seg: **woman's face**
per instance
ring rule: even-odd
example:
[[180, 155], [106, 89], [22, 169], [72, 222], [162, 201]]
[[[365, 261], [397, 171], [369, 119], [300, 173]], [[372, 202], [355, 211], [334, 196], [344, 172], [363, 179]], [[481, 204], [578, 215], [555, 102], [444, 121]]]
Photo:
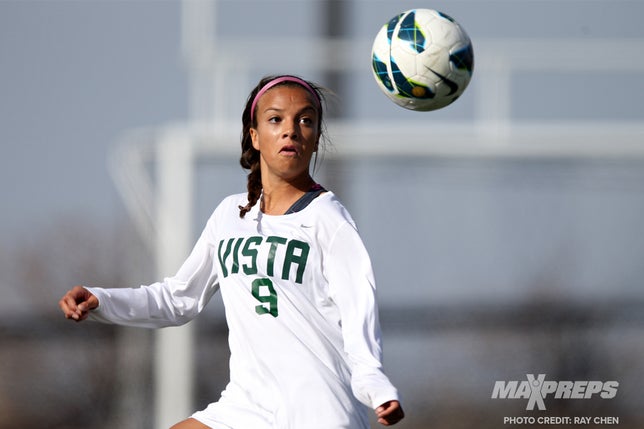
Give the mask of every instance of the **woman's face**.
[[257, 124], [256, 128], [250, 128], [250, 134], [254, 148], [260, 152], [260, 164], [263, 179], [276, 178], [290, 182], [305, 176], [308, 180], [308, 171], [311, 158], [317, 147], [320, 135], [319, 112], [312, 93], [298, 85], [278, 85], [262, 95], [257, 104], [255, 113]]

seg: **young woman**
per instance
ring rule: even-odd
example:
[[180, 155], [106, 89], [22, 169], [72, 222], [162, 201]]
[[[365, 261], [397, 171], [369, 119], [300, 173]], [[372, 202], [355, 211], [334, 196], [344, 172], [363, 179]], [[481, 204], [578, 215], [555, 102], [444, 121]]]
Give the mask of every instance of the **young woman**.
[[162, 327], [187, 323], [202, 310], [216, 291], [221, 290], [229, 329], [230, 381], [220, 399], [176, 425], [172, 429], [286, 428], [303, 429], [370, 428], [364, 405], [374, 409], [379, 422], [387, 427], [404, 418], [397, 391], [383, 372], [374, 279], [370, 260], [352, 218], [333, 193], [316, 184], [309, 173], [309, 166], [322, 136], [323, 114], [323, 94], [318, 86], [294, 76], [263, 78], [249, 96], [242, 118], [243, 124], [241, 166], [249, 170], [247, 193], [227, 197], [215, 210], [191, 253], [175, 276], [158, 283], [133, 289], [110, 289], [74, 287], [58, 302], [66, 317], [78, 321], [90, 318], [98, 321], [141, 327]]

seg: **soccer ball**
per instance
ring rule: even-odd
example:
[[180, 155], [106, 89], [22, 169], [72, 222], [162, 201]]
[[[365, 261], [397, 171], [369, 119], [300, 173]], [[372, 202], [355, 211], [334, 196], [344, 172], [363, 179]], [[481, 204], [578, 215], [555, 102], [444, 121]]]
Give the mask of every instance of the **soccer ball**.
[[386, 96], [399, 106], [416, 111], [429, 111], [439, 109], [452, 103], [464, 92], [472, 77], [474, 58], [472, 43], [466, 32], [454, 19], [443, 13], [430, 9], [412, 9], [395, 16], [380, 29], [374, 41], [372, 49], [372, 70], [377, 83]]

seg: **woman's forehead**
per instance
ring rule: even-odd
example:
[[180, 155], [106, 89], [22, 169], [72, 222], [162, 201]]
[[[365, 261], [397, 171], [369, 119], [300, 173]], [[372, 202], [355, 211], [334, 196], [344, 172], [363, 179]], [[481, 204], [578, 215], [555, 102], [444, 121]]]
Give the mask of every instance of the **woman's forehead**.
[[264, 108], [270, 107], [269, 105], [280, 105], [288, 106], [294, 104], [302, 105], [307, 104], [316, 110], [316, 104], [312, 94], [306, 89], [299, 85], [292, 83], [294, 84], [282, 84], [271, 88], [262, 95], [258, 101]]

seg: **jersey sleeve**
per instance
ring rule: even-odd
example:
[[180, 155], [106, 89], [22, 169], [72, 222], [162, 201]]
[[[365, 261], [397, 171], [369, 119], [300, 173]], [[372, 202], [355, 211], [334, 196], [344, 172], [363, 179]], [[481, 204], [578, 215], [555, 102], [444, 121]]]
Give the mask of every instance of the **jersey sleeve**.
[[375, 293], [375, 284], [373, 271], [368, 253], [357, 231], [352, 224], [347, 222], [340, 227], [333, 238], [325, 270], [328, 277], [331, 296], [340, 311], [344, 349], [347, 354], [352, 373], [351, 386], [355, 397], [373, 410], [387, 401], [399, 399], [397, 390], [383, 372], [382, 359], [381, 337]]
[[86, 288], [99, 299], [99, 307], [90, 313], [90, 319], [96, 321], [130, 326], [155, 328], [185, 324], [201, 312], [218, 288], [215, 248], [212, 238], [212, 220], [211, 218], [188, 257], [175, 275], [153, 284], [136, 288], [112, 288], [108, 289], [91, 287]]

